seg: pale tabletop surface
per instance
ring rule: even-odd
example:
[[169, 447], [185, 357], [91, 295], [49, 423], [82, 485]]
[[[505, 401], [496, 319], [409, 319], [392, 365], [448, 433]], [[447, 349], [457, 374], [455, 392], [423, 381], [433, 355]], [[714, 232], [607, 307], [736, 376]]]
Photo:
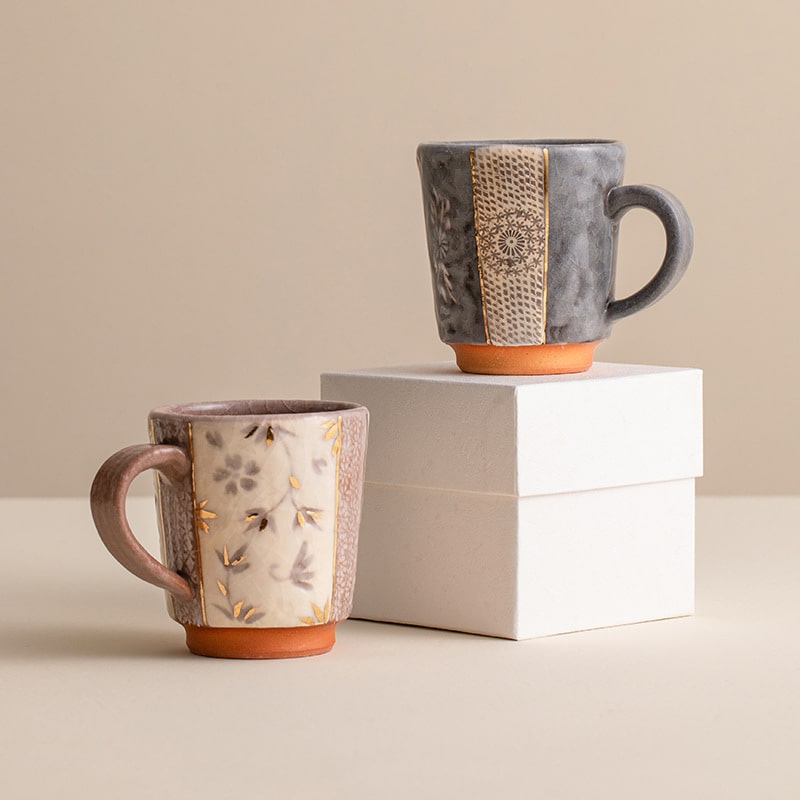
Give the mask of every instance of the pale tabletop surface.
[[[5, 798], [351, 798], [679, 798], [796, 798], [800, 790], [800, 498], [699, 499], [697, 521], [697, 614], [693, 617], [517, 642], [418, 628], [349, 621], [339, 627], [337, 644], [331, 654], [314, 658], [267, 662], [225, 661], [192, 656], [185, 650], [181, 629], [167, 617], [162, 593], [130, 576], [106, 553], [94, 532], [85, 500], [0, 500], [4, 554], [0, 566], [0, 687], [0, 797]], [[137, 498], [128, 503], [131, 521], [145, 543], [157, 552], [153, 501]]]

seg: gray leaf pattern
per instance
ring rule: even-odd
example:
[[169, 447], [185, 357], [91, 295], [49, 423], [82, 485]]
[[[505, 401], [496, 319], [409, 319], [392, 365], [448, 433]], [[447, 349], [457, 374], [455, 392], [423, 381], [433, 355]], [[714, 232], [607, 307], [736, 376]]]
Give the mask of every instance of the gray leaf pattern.
[[458, 304], [453, 289], [452, 280], [447, 263], [450, 240], [451, 221], [450, 216], [450, 203], [449, 199], [442, 197], [435, 188], [432, 188], [428, 207], [430, 227], [433, 237], [432, 260], [436, 289], [442, 303], [447, 304]]
[[313, 579], [315, 573], [309, 569], [313, 556], [308, 553], [308, 549], [307, 542], [303, 541], [300, 549], [290, 572], [290, 579], [293, 584], [301, 588], [308, 589], [312, 589], [311, 579]]

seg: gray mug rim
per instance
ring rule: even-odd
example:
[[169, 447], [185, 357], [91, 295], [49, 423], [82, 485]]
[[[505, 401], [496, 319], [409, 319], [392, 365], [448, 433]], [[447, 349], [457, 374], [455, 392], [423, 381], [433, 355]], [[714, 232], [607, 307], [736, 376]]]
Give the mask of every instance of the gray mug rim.
[[576, 148], [595, 147], [625, 147], [621, 140], [611, 139], [568, 139], [550, 138], [548, 139], [499, 139], [452, 141], [429, 141], [420, 143], [417, 149], [471, 149], [477, 147], [505, 145], [539, 147], [572, 147]]
[[150, 412], [149, 417], [167, 417], [185, 420], [206, 420], [217, 421], [235, 419], [289, 418], [307, 417], [329, 413], [346, 413], [367, 408], [361, 404], [341, 401], [313, 400], [257, 399], [259, 400], [199, 401], [166, 405], [155, 408]]

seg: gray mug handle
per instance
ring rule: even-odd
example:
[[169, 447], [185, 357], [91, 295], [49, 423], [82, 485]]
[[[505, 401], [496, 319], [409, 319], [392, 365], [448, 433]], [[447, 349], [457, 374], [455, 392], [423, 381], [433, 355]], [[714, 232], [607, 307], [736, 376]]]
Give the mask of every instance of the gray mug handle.
[[607, 213], [616, 225], [628, 210], [639, 207], [652, 211], [661, 221], [666, 233], [666, 252], [662, 263], [656, 274], [642, 289], [623, 299], [610, 301], [606, 308], [606, 319], [610, 322], [629, 316], [651, 305], [672, 289], [685, 274], [693, 249], [693, 228], [684, 207], [676, 197], [660, 187], [648, 185], [625, 185], [612, 188], [607, 196]]

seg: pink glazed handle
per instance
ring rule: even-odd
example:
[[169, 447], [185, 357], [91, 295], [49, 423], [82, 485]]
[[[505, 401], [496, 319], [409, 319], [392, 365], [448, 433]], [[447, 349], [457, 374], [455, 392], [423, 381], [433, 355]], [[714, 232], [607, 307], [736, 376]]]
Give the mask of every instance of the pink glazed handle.
[[147, 469], [158, 469], [169, 482], [177, 482], [187, 478], [191, 471], [191, 461], [188, 455], [182, 448], [170, 445], [159, 444], [129, 446], [112, 455], [99, 469], [93, 482], [90, 495], [92, 516], [101, 539], [111, 554], [127, 569], [136, 576], [169, 592], [177, 598], [188, 599], [195, 593], [188, 581], [156, 560], [138, 541], [131, 530], [126, 516], [125, 503], [130, 484], [137, 475]]

